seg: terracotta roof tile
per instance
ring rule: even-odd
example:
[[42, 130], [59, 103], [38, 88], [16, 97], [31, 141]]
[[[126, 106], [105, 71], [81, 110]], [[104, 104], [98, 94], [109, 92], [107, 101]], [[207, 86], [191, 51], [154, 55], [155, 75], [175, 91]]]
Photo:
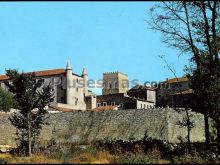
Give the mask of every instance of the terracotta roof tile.
[[53, 109], [57, 111], [66, 112], [72, 112], [75, 110], [73, 109], [60, 107], [53, 105], [48, 105], [49, 108], [52, 108], [48, 110], [51, 111], [51, 109]]
[[10, 78], [8, 76], [4, 75], [0, 75], [0, 80], [8, 80]]
[[101, 111], [112, 110], [116, 110], [114, 109], [120, 106], [118, 105], [113, 105], [115, 106], [109, 105], [107, 106], [103, 106], [97, 107], [92, 110], [97, 111]]
[[[58, 75], [63, 74], [65, 73], [65, 69], [54, 69], [53, 70], [49, 70], [39, 71], [29, 72], [25, 73], [28, 74], [35, 73], [37, 77], [46, 76]], [[3, 80], [7, 80], [10, 78], [8, 76], [4, 75], [0, 75], [0, 81]]]
[[177, 92], [174, 94], [172, 95], [176, 95], [187, 94], [192, 94], [193, 92], [193, 90], [191, 89], [189, 89], [184, 91], [178, 92]]
[[42, 71], [30, 72], [28, 73], [35, 73], [37, 77], [38, 76], [48, 76], [55, 75], [64, 74], [65, 73], [65, 69], [54, 69], [52, 70], [46, 70]]
[[182, 82], [188, 81], [190, 80], [186, 77], [178, 77], [180, 78], [175, 78], [169, 79], [165, 82], [169, 83]]

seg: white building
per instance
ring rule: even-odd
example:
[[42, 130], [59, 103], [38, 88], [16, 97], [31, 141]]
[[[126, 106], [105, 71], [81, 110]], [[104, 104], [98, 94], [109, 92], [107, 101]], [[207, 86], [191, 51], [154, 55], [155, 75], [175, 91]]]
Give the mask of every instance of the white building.
[[[81, 110], [92, 109], [96, 107], [96, 96], [90, 91], [88, 89], [87, 83], [88, 75], [85, 67], [84, 67], [81, 75], [78, 75], [74, 73], [71, 65], [69, 61], [68, 62], [66, 68], [67, 69], [55, 69], [51, 70], [35, 71], [34, 72], [37, 78], [42, 78], [45, 84], [49, 84], [49, 82], [52, 86], [52, 90], [54, 93], [54, 99], [52, 103], [50, 103], [59, 107], [67, 108], [75, 110]], [[0, 75], [0, 84], [3, 89], [7, 89], [4, 83], [4, 81], [8, 80], [8, 77], [5, 75]]]

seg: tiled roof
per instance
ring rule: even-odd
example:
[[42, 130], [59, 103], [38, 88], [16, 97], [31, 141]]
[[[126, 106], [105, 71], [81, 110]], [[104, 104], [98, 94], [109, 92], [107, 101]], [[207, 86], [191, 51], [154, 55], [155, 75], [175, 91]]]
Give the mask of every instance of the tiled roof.
[[75, 110], [73, 109], [60, 107], [53, 105], [48, 105], [49, 108], [51, 108], [47, 110], [51, 111], [51, 109], [56, 110], [54, 111], [68, 112], [72, 112]]
[[102, 106], [94, 108], [93, 111], [100, 111], [111, 110], [115, 110], [115, 108], [116, 108], [120, 105], [113, 105], [115, 106], [109, 105], [107, 106]]
[[184, 91], [178, 92], [177, 92], [174, 94], [172, 95], [176, 95], [187, 94], [192, 94], [193, 92], [193, 90], [191, 89], [189, 89]]
[[175, 78], [169, 79], [165, 82], [169, 83], [182, 82], [188, 81], [190, 80], [186, 77], [178, 77], [180, 78]]
[[137, 90], [155, 90], [156, 88], [148, 86], [142, 85], [137, 85], [133, 87], [128, 91]]
[[[55, 75], [64, 74], [65, 73], [65, 69], [52, 69], [54, 70], [50, 70], [38, 71], [34, 72], [36, 74], [36, 76], [48, 76]], [[34, 73], [32, 72], [30, 72], [28, 73]]]
[[8, 78], [8, 76], [4, 75], [0, 75], [0, 80], [7, 80]]
[[[54, 69], [52, 70], [47, 70], [41, 71], [29, 72], [25, 73], [28, 74], [35, 73], [37, 77], [46, 76], [58, 75], [63, 74], [65, 73], [65, 69]], [[7, 80], [10, 78], [8, 76], [4, 75], [0, 75], [0, 81], [3, 80]]]
[[154, 101], [151, 101], [139, 98], [127, 96], [124, 98], [130, 99], [137, 100], [145, 102], [154, 103]]

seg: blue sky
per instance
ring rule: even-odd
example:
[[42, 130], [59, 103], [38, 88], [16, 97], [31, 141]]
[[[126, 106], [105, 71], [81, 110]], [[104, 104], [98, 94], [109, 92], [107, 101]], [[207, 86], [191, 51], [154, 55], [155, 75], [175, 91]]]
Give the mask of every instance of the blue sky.
[[[161, 81], [167, 78], [173, 77], [173, 74], [166, 68], [164, 62], [157, 56], [164, 54], [168, 62], [176, 69], [178, 77], [183, 75], [183, 67], [188, 61], [188, 56], [182, 56], [178, 57], [178, 51], [166, 47], [160, 40], [162, 34], [154, 32], [150, 29], [145, 20], [149, 19], [148, 13], [152, 5], [160, 2], [0, 2], [0, 59], [1, 61], [0, 74], [5, 74], [5, 69], [14, 68], [24, 72], [60, 68], [65, 68], [67, 60], [70, 59], [75, 73], [81, 74], [83, 66], [86, 66], [90, 79], [101, 79], [103, 72], [120, 71], [128, 74], [130, 80], [137, 79], [142, 83], [146, 81]], [[100, 89], [94, 91], [100, 94]]]

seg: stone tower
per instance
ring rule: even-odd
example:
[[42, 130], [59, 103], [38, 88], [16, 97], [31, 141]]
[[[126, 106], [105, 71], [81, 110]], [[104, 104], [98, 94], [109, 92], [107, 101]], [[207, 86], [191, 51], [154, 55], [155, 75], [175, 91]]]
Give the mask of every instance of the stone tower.
[[82, 75], [83, 79], [83, 92], [86, 97], [88, 94], [88, 85], [87, 87], [88, 76], [87, 71], [85, 67], [83, 67]]
[[66, 86], [67, 84], [66, 89], [66, 96], [67, 104], [72, 105], [73, 105], [73, 92], [74, 94], [73, 89], [73, 83], [72, 72], [72, 68], [70, 62], [70, 61], [67, 62], [66, 71], [66, 80], [67, 78], [66, 82]]
[[103, 85], [102, 94], [104, 95], [111, 94], [122, 93], [126, 93], [128, 89], [128, 76], [126, 74], [119, 72], [106, 72], [108, 73], [103, 73]]

